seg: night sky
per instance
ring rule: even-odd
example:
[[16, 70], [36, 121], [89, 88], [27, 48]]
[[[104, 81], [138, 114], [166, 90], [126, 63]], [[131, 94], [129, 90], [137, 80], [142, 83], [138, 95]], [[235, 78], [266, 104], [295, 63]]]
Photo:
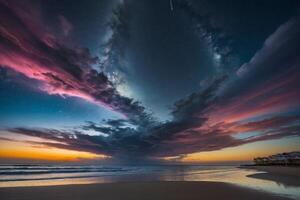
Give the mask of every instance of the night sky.
[[24, 1], [0, 0], [0, 162], [17, 161], [76, 161], [169, 162], [213, 162], [250, 161], [253, 157], [288, 151], [300, 150], [300, 2], [296, 0], [253, 0], [249, 1], [231, 0], [92, 0], [84, 1], [62, 0]]

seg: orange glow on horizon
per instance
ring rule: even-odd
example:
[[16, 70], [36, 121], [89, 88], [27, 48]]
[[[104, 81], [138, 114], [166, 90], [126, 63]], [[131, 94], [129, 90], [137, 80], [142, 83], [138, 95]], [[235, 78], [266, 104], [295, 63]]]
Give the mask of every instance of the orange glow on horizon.
[[[295, 151], [299, 150], [299, 138], [291, 137], [289, 138], [252, 143], [234, 147], [226, 148], [220, 150], [203, 152], [192, 153], [182, 156], [178, 156], [155, 158], [167, 161], [173, 161], [185, 163], [214, 163], [237, 162], [252, 161], [254, 157], [262, 156], [266, 156], [277, 153]], [[112, 158], [109, 156], [87, 152], [56, 148], [44, 146], [33, 146], [25, 142], [8, 141], [0, 140], [0, 159], [15, 159], [40, 160], [47, 161], [68, 162], [86, 160], [94, 161], [103, 159]]]
[[0, 144], [0, 158], [7, 159], [25, 159], [34, 160], [57, 161], [78, 161], [84, 159], [94, 160], [97, 159], [104, 159], [109, 157], [109, 156], [87, 152], [71, 150], [48, 147], [37, 147], [31, 146], [25, 143], [9, 141], [1, 141]]
[[282, 142], [282, 139], [259, 142], [252, 143], [239, 146], [226, 148], [219, 150], [193, 153], [182, 156], [178, 156], [166, 157], [162, 158], [162, 160], [169, 161], [174, 161], [186, 163], [211, 163], [234, 162], [252, 162], [254, 157], [266, 156], [278, 153], [295, 151], [299, 151], [299, 140], [295, 140], [292, 136], [291, 138], [286, 138], [284, 142]]

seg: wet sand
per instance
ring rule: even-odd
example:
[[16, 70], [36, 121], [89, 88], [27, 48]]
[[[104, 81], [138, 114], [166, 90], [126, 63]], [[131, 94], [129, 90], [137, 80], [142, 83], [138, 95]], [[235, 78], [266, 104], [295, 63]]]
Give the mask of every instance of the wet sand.
[[288, 186], [300, 187], [300, 167], [277, 166], [276, 166], [247, 166], [241, 168], [245, 168], [254, 169], [259, 171], [268, 172], [266, 173], [258, 173], [250, 175], [247, 176], [249, 177], [256, 178], [274, 181], [278, 183], [278, 184], [282, 184]]
[[157, 200], [161, 199], [166, 200], [199, 200], [203, 199], [216, 200], [255, 200], [281, 200], [288, 199], [259, 191], [248, 189], [225, 183], [209, 182], [120, 182], [118, 183], [95, 184], [79, 185], [49, 186], [29, 187], [0, 188], [0, 199], [5, 200], [83, 200], [94, 200], [98, 199], [105, 200]]

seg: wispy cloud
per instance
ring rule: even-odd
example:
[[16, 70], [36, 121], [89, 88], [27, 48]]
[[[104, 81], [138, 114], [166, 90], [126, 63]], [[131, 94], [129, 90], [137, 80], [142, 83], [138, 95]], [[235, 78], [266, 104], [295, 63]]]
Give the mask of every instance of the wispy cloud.
[[[94, 70], [93, 65], [101, 65], [123, 67], [120, 58], [123, 54], [122, 41], [125, 37], [129, 37], [126, 14], [123, 2], [114, 12], [110, 27], [112, 33], [106, 47], [105, 60], [92, 56], [88, 49], [67, 47], [47, 28], [42, 28], [41, 17], [35, 12], [30, 12], [31, 18], [20, 5], [2, 0], [0, 6], [0, 19], [7, 19], [0, 22], [0, 65], [22, 74], [31, 79], [39, 81], [39, 88], [49, 94], [77, 97], [93, 103], [99, 104], [127, 116], [121, 119], [104, 121], [100, 123], [90, 122], [68, 131], [34, 128], [13, 128], [8, 131], [55, 142], [34, 142], [45, 146], [104, 154], [117, 157], [128, 156], [150, 157], [161, 156], [175, 156], [202, 151], [211, 151], [253, 142], [280, 138], [290, 136], [300, 136], [299, 126], [294, 124], [300, 120], [298, 116], [278, 114], [289, 111], [293, 106], [299, 106], [300, 96], [298, 87], [300, 78], [299, 69], [299, 44], [300, 20], [294, 19], [283, 25], [272, 35], [267, 39], [264, 46], [249, 62], [244, 64], [237, 72], [239, 77], [236, 81], [227, 76], [217, 76], [201, 90], [190, 95], [176, 102], [171, 110], [171, 121], [162, 122], [157, 120], [138, 102], [133, 99], [120, 95], [114, 84], [105, 73]], [[206, 37], [212, 38], [214, 49], [225, 57], [232, 53], [227, 44], [221, 45], [219, 34], [204, 16], [198, 14], [187, 1], [180, 1], [173, 5], [175, 10], [177, 5], [201, 25], [201, 29]], [[259, 130], [260, 134], [242, 139], [235, 137], [236, 134]], [[63, 32], [67, 35], [72, 30], [70, 23], [62, 18], [61, 23]], [[98, 135], [88, 135], [83, 133], [90, 130], [102, 133]]]
[[[144, 108], [137, 102], [132, 99], [121, 96], [115, 88], [114, 84], [110, 81], [106, 75], [93, 69], [92, 65], [99, 65], [99, 59], [92, 56], [88, 49], [80, 48], [70, 48], [61, 43], [50, 30], [46, 30], [41, 22], [41, 16], [36, 16], [35, 12], [29, 12], [32, 16], [27, 16], [26, 7], [22, 7], [14, 2], [2, 1], [0, 6], [2, 21], [0, 27], [0, 34], [1, 40], [0, 47], [0, 63], [1, 67], [9, 68], [20, 73], [29, 78], [40, 81], [39, 88], [49, 94], [57, 94], [63, 96], [68, 96], [77, 97], [93, 103], [99, 104], [118, 112], [134, 120], [138, 120], [139, 117], [145, 117]], [[65, 26], [67, 21], [63, 19]]]

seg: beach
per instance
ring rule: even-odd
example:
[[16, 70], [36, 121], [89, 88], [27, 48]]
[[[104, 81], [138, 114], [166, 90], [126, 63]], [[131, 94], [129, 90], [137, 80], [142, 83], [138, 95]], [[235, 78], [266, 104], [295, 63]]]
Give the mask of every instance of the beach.
[[289, 186], [300, 187], [300, 167], [279, 166], [278, 166], [247, 166], [242, 168], [254, 169], [257, 170], [261, 172], [267, 172], [265, 173], [255, 173], [247, 176], [249, 177], [267, 180], [273, 181], [279, 184], [284, 184], [282, 185]]
[[57, 200], [96, 199], [127, 199], [129, 200], [140, 199], [208, 199], [284, 199], [288, 198], [293, 199], [300, 199], [299, 180], [299, 168], [268, 166], [245, 166], [241, 167], [227, 166], [203, 166], [199, 165], [173, 166], [111, 166], [83, 165], [79, 166], [61, 165], [31, 165], [25, 166], [5, 165], [0, 168], [0, 200], [30, 200], [39, 199], [47, 200], [53, 199]]
[[223, 199], [238, 200], [260, 200], [280, 200], [289, 199], [260, 191], [245, 188], [226, 183], [212, 182], [202, 182], [166, 181], [165, 182], [159, 181], [153, 182], [124, 182], [100, 184], [75, 185], [53, 186], [25, 187], [20, 187], [0, 188], [0, 198], [4, 200], [41, 200], [39, 199], [48, 200], [94, 200], [98, 199], [107, 200], [151, 200], [157, 199], [172, 200], [197, 200], [202, 199], [219, 200]]

